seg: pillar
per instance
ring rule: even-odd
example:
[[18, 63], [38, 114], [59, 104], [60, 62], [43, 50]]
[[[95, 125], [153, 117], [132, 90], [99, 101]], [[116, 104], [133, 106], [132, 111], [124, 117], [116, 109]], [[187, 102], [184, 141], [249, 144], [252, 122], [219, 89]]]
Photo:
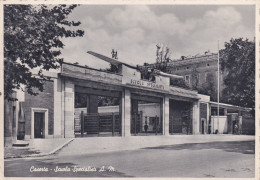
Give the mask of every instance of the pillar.
[[164, 106], [163, 115], [163, 123], [164, 125], [163, 130], [163, 134], [166, 136], [170, 135], [169, 134], [169, 118], [170, 114], [169, 110], [170, 112], [169, 103], [169, 98], [170, 97], [166, 96], [164, 98], [164, 103], [163, 108]]
[[209, 125], [210, 112], [209, 109], [209, 103], [207, 103], [207, 112], [206, 123], [205, 134], [208, 134], [209, 133], [209, 129], [208, 131], [209, 127], [208, 129]]
[[58, 138], [62, 137], [63, 132], [62, 127], [62, 94], [62, 84], [61, 79], [54, 79], [54, 111], [55, 109], [54, 118], [54, 138]]
[[208, 132], [210, 135], [213, 131], [212, 130], [213, 122], [212, 124], [211, 111], [211, 105], [212, 104], [208, 103], [208, 119], [209, 117], [208, 124]]
[[74, 89], [74, 85], [73, 83], [69, 81], [65, 81], [64, 92], [64, 121], [65, 135], [64, 133], [65, 138], [70, 138], [74, 137]]
[[122, 92], [122, 111], [121, 109], [122, 113], [122, 136], [131, 136], [131, 132], [130, 134], [131, 128], [131, 95], [130, 90], [126, 89]]
[[192, 117], [193, 123], [193, 134], [199, 134], [199, 102], [197, 101], [195, 102], [193, 102], [193, 119]]

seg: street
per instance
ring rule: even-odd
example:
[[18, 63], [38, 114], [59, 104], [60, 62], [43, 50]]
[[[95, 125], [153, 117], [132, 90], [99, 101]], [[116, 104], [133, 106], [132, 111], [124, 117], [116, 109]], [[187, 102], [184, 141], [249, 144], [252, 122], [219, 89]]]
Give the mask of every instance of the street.
[[250, 178], [254, 177], [255, 167], [255, 141], [232, 141], [230, 142], [218, 142], [196, 143], [158, 146], [126, 151], [102, 153], [87, 154], [75, 154], [69, 155], [65, 153], [66, 148], [54, 155], [40, 158], [14, 159], [5, 159], [5, 176], [8, 177], [215, 177]]

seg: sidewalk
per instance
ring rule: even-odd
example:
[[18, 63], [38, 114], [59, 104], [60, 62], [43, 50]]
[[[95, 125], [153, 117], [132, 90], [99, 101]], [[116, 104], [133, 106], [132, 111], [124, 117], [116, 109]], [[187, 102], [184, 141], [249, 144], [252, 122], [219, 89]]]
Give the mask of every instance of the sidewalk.
[[150, 147], [154, 147], [158, 146], [179, 144], [194, 143], [220, 142], [235, 141], [251, 141], [255, 140], [255, 136], [239, 135], [224, 135], [220, 134], [216, 135], [213, 134], [209, 135], [185, 135], [153, 136], [141, 136], [119, 137], [90, 137], [70, 139], [61, 138], [53, 139], [29, 139], [29, 147], [18, 147], [4, 148], [4, 159], [13, 158], [36, 157], [50, 155], [59, 152], [60, 155], [85, 154], [100, 153], [118, 151], [133, 150]]
[[77, 138], [59, 152], [59, 155], [85, 154], [100, 153], [116, 151], [133, 150], [149, 147], [153, 147], [167, 145], [183, 144], [190, 143], [204, 143], [211, 142], [244, 141], [251, 141], [255, 140], [255, 136], [241, 135], [223, 135], [221, 134], [215, 135], [180, 135], [158, 136], [142, 136], [120, 137], [100, 137], [92, 138], [94, 137], [82, 138]]
[[43, 156], [52, 154], [59, 150], [65, 146], [73, 140], [73, 139], [58, 138], [56, 139], [31, 139], [23, 142], [29, 143], [29, 146], [23, 147], [5, 147], [4, 150], [4, 158], [6, 159], [11, 158], [15, 158], [34, 157]]

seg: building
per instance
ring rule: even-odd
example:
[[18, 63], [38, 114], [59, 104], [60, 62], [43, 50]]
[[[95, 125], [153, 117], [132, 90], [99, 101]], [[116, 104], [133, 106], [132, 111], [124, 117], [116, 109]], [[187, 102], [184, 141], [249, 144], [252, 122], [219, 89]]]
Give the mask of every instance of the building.
[[[218, 74], [218, 54], [212, 53], [213, 54], [197, 55], [199, 56], [190, 57], [186, 57], [182, 56], [182, 58], [177, 60], [171, 60], [167, 62], [162, 62], [161, 64], [166, 66], [166, 72], [171, 74], [183, 76], [186, 83], [191, 89], [193, 86], [201, 88], [207, 84], [211, 81], [216, 90], [218, 86], [217, 84]], [[225, 73], [222, 72], [220, 67], [220, 96], [221, 98], [221, 93], [224, 87], [223, 78], [225, 74]], [[157, 65], [159, 64], [147, 64], [148, 67], [152, 67]], [[217, 90], [215, 93], [215, 97], [217, 97]]]
[[[218, 131], [220, 133], [234, 133], [233, 125], [242, 122], [242, 114], [248, 114], [249, 109], [225, 104], [221, 104], [221, 107], [225, 113], [222, 118], [215, 117], [211, 116], [211, 109], [217, 105], [213, 102], [211, 102], [209, 96], [201, 95], [196, 91], [170, 86], [170, 77], [159, 75], [155, 76], [155, 81], [149, 81], [141, 79], [141, 75], [138, 70], [123, 63], [119, 64], [119, 73], [110, 73], [95, 69], [68, 63], [62, 63], [59, 73], [47, 73], [51, 80], [46, 82], [44, 91], [40, 92], [38, 96], [32, 96], [26, 93], [17, 97], [20, 101], [12, 103], [5, 102], [5, 140], [13, 141], [17, 139], [50, 138], [65, 138], [78, 137], [101, 136], [121, 136], [144, 135], [147, 133], [150, 135], [162, 135], [167, 136], [173, 134], [206, 134]], [[116, 98], [118, 103], [114, 106], [100, 106], [98, 101], [99, 97], [109, 97]], [[86, 97], [86, 106], [80, 109], [75, 107], [75, 97], [81, 98]], [[231, 118], [227, 117], [230, 109], [238, 115]], [[146, 133], [144, 125], [149, 126]], [[13, 114], [12, 117], [7, 114]]]

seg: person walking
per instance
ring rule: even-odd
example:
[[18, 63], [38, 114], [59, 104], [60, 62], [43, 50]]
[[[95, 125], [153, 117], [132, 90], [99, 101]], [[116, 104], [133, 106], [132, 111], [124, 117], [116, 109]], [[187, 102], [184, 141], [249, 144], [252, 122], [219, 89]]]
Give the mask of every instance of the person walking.
[[144, 129], [146, 134], [147, 137], [147, 132], [148, 128], [147, 121], [145, 121]]

